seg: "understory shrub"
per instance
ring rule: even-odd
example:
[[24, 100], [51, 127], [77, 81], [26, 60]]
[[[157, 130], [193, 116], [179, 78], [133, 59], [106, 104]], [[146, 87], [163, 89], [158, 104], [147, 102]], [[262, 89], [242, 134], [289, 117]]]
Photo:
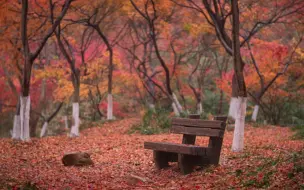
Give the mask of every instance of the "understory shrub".
[[157, 108], [153, 109], [150, 109], [146, 110], [142, 118], [142, 120], [140, 124], [136, 126], [133, 127], [130, 132], [132, 133], [136, 131], [140, 132], [141, 134], [145, 134], [147, 135], [160, 133], [168, 131], [168, 130], [171, 125], [170, 111], [167, 110], [162, 108]]
[[298, 125], [292, 128], [292, 130], [296, 132], [295, 133], [293, 136], [294, 139], [302, 139], [303, 141], [304, 137], [304, 125]]

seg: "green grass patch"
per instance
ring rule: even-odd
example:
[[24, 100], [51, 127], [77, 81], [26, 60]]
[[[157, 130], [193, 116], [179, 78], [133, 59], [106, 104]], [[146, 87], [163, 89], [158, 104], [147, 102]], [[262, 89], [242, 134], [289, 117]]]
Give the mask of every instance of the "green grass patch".
[[295, 133], [292, 138], [298, 140], [303, 140], [304, 138], [304, 125], [298, 125], [296, 126], [291, 128]]

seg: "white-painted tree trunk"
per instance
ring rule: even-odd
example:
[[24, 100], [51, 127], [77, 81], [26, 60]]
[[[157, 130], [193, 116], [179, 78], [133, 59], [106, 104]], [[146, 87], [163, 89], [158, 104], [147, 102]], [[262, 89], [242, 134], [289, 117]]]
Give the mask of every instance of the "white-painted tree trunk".
[[173, 101], [172, 106], [175, 116], [180, 116], [180, 113], [175, 103]]
[[235, 126], [234, 133], [232, 147], [232, 151], [237, 152], [239, 152], [243, 150], [244, 146], [244, 134], [245, 118], [246, 114], [247, 98], [245, 97], [240, 97], [236, 98], [236, 104], [235, 102], [236, 112]]
[[172, 103], [172, 107], [174, 112], [176, 116], [180, 116], [180, 114], [183, 110], [182, 111], [182, 107], [177, 98], [175, 94], [173, 92], [172, 97], [173, 101]]
[[197, 105], [197, 113], [200, 115], [204, 112], [203, 107], [201, 102], [200, 101]]
[[65, 124], [65, 129], [68, 129], [69, 128], [68, 121], [68, 116], [63, 116]]
[[44, 122], [40, 135], [40, 138], [46, 136], [47, 126], [48, 128], [48, 122]]
[[108, 102], [107, 107], [107, 120], [113, 120], [113, 99], [112, 94], [108, 94], [107, 98]]
[[174, 101], [176, 104], [179, 111], [182, 112], [183, 109], [179, 101], [178, 100], [177, 96], [173, 93], [172, 96], [174, 100]]
[[15, 114], [14, 119], [12, 134], [12, 139], [20, 140], [21, 138], [21, 126], [20, 119], [20, 115], [16, 115]]
[[30, 96], [26, 96], [26, 97], [21, 96], [20, 99], [20, 129], [21, 127], [20, 134], [20, 139], [24, 141], [30, 140], [29, 120], [30, 118]]
[[252, 119], [251, 117], [252, 121], [256, 122], [255, 121], [257, 120], [257, 117], [259, 109], [259, 105], [255, 105], [254, 108], [253, 114], [252, 115]]
[[72, 109], [73, 116], [72, 114], [73, 120], [73, 126], [71, 128], [70, 137], [78, 137], [79, 135], [79, 104], [78, 102], [74, 102], [72, 106], [73, 111]]
[[228, 111], [228, 116], [233, 117], [231, 118], [236, 119], [237, 108], [238, 98], [234, 97], [232, 97], [230, 102], [229, 113]]
[[149, 109], [154, 110], [155, 109], [155, 105], [151, 103], [149, 105]]

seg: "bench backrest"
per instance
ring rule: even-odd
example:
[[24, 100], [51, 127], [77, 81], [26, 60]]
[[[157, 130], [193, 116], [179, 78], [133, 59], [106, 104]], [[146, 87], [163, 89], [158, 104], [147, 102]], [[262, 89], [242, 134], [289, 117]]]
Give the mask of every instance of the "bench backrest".
[[[202, 120], [198, 119], [180, 118], [174, 118], [172, 119], [172, 123], [171, 132], [173, 133], [191, 135], [201, 136], [218, 137], [223, 137], [226, 125], [226, 123], [222, 121], [218, 120]], [[217, 119], [219, 118], [214, 118]]]

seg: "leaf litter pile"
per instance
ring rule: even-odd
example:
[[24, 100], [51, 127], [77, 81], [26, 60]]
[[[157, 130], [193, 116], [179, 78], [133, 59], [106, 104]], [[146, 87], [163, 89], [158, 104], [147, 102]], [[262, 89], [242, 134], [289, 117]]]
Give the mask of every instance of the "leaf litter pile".
[[[18, 142], [8, 139], [0, 139], [0, 189], [17, 189], [27, 183], [39, 189], [236, 189], [299, 189], [304, 188], [304, 177], [303, 173], [304, 161], [304, 142], [299, 140], [291, 140], [293, 134], [289, 128], [271, 126], [256, 128], [247, 125], [245, 129], [245, 150], [241, 153], [231, 153], [231, 147], [233, 132], [226, 132], [219, 166], [212, 166], [205, 168], [199, 168], [194, 172], [188, 175], [180, 174], [176, 163], [172, 163], [168, 169], [158, 170], [154, 167], [152, 151], [143, 149], [143, 141], [163, 141], [181, 143], [181, 135], [175, 134], [143, 135], [126, 133], [131, 127], [140, 121], [135, 118], [105, 123], [102, 127], [97, 127], [84, 130], [79, 138], [71, 138], [64, 136], [47, 137], [42, 139], [33, 139], [29, 142]], [[65, 153], [83, 151], [91, 155], [94, 165], [85, 167], [65, 167], [60, 160]], [[196, 144], [207, 145], [208, 138], [199, 137]]]

